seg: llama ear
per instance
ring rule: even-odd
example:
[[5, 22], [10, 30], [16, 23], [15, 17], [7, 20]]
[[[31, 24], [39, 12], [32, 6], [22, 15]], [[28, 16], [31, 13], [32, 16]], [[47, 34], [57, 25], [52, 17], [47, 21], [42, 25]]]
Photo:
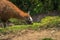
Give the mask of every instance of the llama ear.
[[30, 14], [30, 11], [28, 11], [28, 14]]

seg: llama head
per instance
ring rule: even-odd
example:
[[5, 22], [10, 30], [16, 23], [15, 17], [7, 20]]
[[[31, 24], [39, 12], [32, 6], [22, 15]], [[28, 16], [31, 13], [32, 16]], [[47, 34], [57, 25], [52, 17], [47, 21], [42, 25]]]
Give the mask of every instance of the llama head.
[[26, 18], [26, 22], [29, 24], [33, 24], [33, 20], [31, 16], [27, 17]]
[[31, 16], [30, 15], [30, 11], [28, 11], [28, 16], [26, 16], [26, 22], [29, 24], [33, 24], [33, 20]]

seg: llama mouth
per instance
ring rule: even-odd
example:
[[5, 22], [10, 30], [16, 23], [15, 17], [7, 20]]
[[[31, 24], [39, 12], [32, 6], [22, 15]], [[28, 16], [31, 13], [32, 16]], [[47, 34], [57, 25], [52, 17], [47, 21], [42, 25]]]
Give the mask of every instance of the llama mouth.
[[26, 21], [28, 25], [29, 24], [33, 24], [34, 23], [30, 21]]

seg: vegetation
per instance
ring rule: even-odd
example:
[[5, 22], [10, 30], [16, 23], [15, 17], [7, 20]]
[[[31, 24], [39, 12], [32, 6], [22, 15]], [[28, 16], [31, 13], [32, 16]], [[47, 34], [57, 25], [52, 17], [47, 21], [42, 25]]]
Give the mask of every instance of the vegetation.
[[60, 11], [60, 0], [9, 0], [11, 1], [17, 6], [21, 9], [27, 12], [28, 11], [32, 12], [31, 13], [31, 15], [34, 15], [43, 13], [47, 13], [49, 11], [54, 11], [52, 10]]
[[11, 33], [9, 32], [14, 33], [15, 33], [22, 30], [29, 29], [38, 30], [36, 29], [40, 27], [37, 27], [41, 24], [39, 23], [35, 23], [32, 25], [17, 25], [11, 26], [4, 28], [0, 28], [0, 33], [4, 34], [5, 33]]
[[[43, 18], [39, 21], [39, 23], [36, 22], [35, 24], [35, 22], [31, 25], [29, 25], [23, 20], [14, 19], [14, 18], [9, 19], [9, 21], [10, 21], [15, 24], [15, 25], [4, 28], [0, 28], [0, 34], [3, 33], [1, 34], [13, 33], [17, 33], [19, 31], [29, 29], [35, 30], [44, 29], [42, 28], [46, 29], [56, 27], [58, 27], [56, 28], [60, 27], [60, 16], [47, 16]], [[30, 11], [31, 15], [34, 16], [32, 15], [40, 14], [44, 13], [44, 14], [49, 12], [52, 11], [57, 10], [55, 11], [60, 11], [60, 0], [10, 0], [11, 2], [15, 4], [15, 5], [21, 9], [26, 12]], [[41, 40], [54, 40], [51, 38], [44, 38]], [[1, 23], [1, 19], [0, 21]], [[52, 13], [51, 12], [51, 14], [52, 14]], [[57, 14], [58, 14], [58, 13], [57, 12]]]
[[47, 27], [59, 27], [60, 25], [59, 26], [60, 22], [60, 17], [58, 16], [48, 16], [44, 18], [41, 20], [41, 25]]
[[15, 18], [12, 18], [8, 20], [10, 21], [16, 25], [27, 24], [24, 20], [20, 20]]
[[3, 33], [6, 32], [4, 33], [8, 32], [6, 33], [11, 32], [16, 32], [20, 30], [29, 29], [37, 30], [41, 28], [47, 28], [51, 27], [49, 28], [54, 27], [60, 27], [60, 17], [58, 16], [48, 16], [44, 18], [43, 18], [40, 23], [33, 23], [33, 25], [15, 25], [11, 27], [12, 26], [4, 28], [0, 28], [0, 33]]
[[51, 38], [43, 38], [45, 39], [41, 39], [44, 40], [54, 40]]

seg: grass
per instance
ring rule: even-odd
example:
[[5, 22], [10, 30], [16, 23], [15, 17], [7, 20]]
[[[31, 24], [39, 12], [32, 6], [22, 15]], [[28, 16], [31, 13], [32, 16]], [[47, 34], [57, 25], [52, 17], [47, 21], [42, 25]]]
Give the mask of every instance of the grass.
[[15, 32], [21, 30], [28, 29], [32, 28], [30, 29], [35, 29], [35, 30], [39, 27], [40, 23], [33, 23], [33, 25], [16, 25], [9, 27], [4, 28], [0, 28], [0, 33], [9, 32]]
[[15, 25], [11, 27], [1, 28], [0, 29], [0, 33], [9, 32], [15, 32], [21, 30], [27, 29], [31, 29], [36, 30], [42, 27], [45, 28], [43, 27], [48, 27], [46, 28], [57, 26], [58, 27], [59, 26], [60, 27], [59, 23], [60, 25], [60, 17], [58, 16], [52, 17], [48, 16], [44, 18], [43, 18], [40, 23], [34, 23], [31, 25]]
[[41, 40], [54, 40], [51, 38], [44, 38]]

